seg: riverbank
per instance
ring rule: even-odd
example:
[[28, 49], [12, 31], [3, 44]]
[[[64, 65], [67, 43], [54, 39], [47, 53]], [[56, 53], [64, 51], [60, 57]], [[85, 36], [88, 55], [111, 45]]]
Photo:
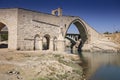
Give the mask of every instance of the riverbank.
[[82, 62], [79, 57], [78, 55], [63, 53], [58, 52], [42, 51], [43, 52], [37, 51], [17, 51], [2, 49], [0, 49], [0, 79], [3, 80], [82, 80], [83, 70], [81, 66], [80, 65]]

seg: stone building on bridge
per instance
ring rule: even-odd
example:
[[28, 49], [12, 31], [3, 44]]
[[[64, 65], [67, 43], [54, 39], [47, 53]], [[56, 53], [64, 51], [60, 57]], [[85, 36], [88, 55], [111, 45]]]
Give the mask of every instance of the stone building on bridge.
[[111, 42], [105, 38], [99, 33], [91, 27], [84, 21], [79, 17], [77, 16], [64, 16], [63, 17], [61, 8], [59, 8], [55, 10], [52, 11], [52, 14], [49, 14], [38, 12], [25, 9], [17, 8], [12, 8], [8, 9], [0, 9], [0, 32], [5, 25], [8, 29], [8, 47], [9, 49], [20, 50], [43, 50], [60, 51], [64, 51], [65, 49], [65, 38], [67, 34], [67, 31], [71, 24], [75, 24], [80, 33], [81, 38], [83, 42], [83, 45], [82, 50], [92, 51], [99, 50], [116, 50], [117, 45], [112, 42]]

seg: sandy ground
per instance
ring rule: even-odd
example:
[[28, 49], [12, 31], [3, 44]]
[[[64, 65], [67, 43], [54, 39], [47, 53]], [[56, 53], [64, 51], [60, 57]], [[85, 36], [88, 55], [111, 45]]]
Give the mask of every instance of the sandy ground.
[[[17, 51], [5, 49], [0, 49], [0, 80], [54, 80], [81, 80], [82, 76], [82, 68], [77, 64], [81, 63], [79, 57], [76, 55], [57, 52], [43, 51], [44, 52], [38, 51]], [[44, 79], [45, 78], [47, 79]]]

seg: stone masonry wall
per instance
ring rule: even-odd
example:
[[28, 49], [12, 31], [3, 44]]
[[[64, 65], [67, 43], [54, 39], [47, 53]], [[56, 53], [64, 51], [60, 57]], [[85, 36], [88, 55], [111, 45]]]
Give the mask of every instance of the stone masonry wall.
[[52, 16], [51, 18], [51, 15], [40, 13], [35, 12], [21, 9], [19, 9], [18, 12], [18, 49], [27, 50], [33, 50], [34, 46], [34, 39], [35, 35], [38, 35], [36, 34], [41, 35], [39, 36], [43, 38], [46, 34], [50, 35], [50, 38], [58, 37], [59, 28], [58, 23], [59, 25], [58, 21], [59, 21], [57, 17], [56, 16]]

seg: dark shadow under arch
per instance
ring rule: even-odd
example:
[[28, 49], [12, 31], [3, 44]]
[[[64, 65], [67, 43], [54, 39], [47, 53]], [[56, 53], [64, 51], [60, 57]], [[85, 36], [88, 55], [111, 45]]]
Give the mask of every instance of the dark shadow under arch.
[[51, 35], [47, 34], [45, 36], [44, 34], [43, 41], [43, 50], [48, 50], [49, 49], [50, 41], [50, 36]]

